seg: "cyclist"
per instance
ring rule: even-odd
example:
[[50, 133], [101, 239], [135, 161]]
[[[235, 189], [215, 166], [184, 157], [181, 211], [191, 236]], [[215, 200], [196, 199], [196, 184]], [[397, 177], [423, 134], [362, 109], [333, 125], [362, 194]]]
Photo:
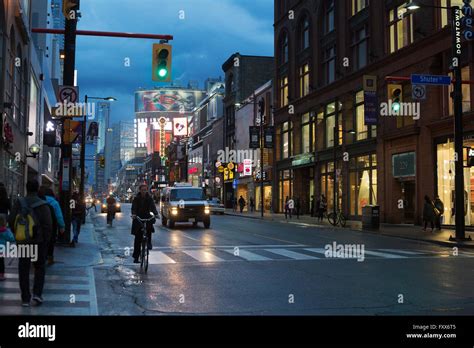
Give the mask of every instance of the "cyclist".
[[107, 198], [106, 202], [107, 204], [107, 222], [111, 224], [113, 219], [115, 218], [115, 214], [116, 202], [115, 198], [111, 195]]
[[[134, 199], [132, 203], [131, 211], [133, 220], [131, 234], [135, 236], [133, 256], [134, 260], [134, 263], [139, 263], [138, 257], [139, 258], [142, 239], [141, 224], [135, 219], [136, 215], [142, 219], [146, 219], [150, 218], [152, 212], [155, 216], [159, 216], [153, 199], [149, 193], [147, 185], [141, 185], [139, 188], [139, 192]], [[152, 250], [151, 235], [154, 231], [153, 224], [157, 221], [153, 220], [147, 224], [148, 245], [148, 249]]]

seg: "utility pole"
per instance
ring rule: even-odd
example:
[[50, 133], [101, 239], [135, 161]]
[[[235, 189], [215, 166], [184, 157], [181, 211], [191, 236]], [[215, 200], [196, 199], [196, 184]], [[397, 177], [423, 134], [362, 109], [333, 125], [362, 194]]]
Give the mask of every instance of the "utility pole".
[[[71, 211], [70, 206], [72, 183], [72, 144], [63, 144], [61, 146], [60, 173], [60, 202], [65, 222], [65, 234], [60, 238], [62, 243], [69, 243], [71, 235]], [[77, 5], [72, 9], [74, 12], [74, 16], [67, 16], [65, 22], [65, 29], [64, 33], [65, 45], [65, 54], [63, 78], [63, 85], [68, 86], [74, 86], [75, 59], [76, 41], [77, 18], [80, 2], [80, 0], [76, 0]], [[63, 140], [65, 132], [64, 120], [63, 118], [62, 130]], [[64, 173], [64, 165], [68, 166], [68, 171]], [[64, 185], [65, 181], [69, 184]], [[66, 174], [67, 178], [64, 177]]]

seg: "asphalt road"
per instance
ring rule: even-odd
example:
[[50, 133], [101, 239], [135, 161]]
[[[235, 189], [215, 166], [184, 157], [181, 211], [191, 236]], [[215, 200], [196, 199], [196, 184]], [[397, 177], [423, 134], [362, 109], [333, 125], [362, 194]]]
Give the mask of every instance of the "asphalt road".
[[[191, 224], [179, 224], [172, 230], [156, 222], [148, 274], [141, 273], [139, 266], [132, 262], [133, 237], [131, 233], [130, 204], [124, 204], [122, 213], [118, 214], [112, 228], [106, 226], [104, 213], [92, 216], [104, 263], [94, 268], [98, 310], [99, 315], [204, 315], [209, 314], [242, 315], [474, 315], [474, 279], [473, 274], [474, 252], [460, 250], [457, 256], [452, 249], [426, 243], [347, 230], [337, 230], [296, 222], [272, 222], [228, 216], [212, 216], [210, 230], [200, 225], [194, 229]], [[338, 246], [353, 245], [364, 249], [355, 254], [344, 253], [328, 255], [326, 249], [334, 243]]]

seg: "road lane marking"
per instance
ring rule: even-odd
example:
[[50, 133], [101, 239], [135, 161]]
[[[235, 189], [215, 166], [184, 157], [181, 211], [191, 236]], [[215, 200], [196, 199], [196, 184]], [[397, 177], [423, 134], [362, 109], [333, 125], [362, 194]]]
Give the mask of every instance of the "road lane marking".
[[183, 252], [189, 256], [200, 262], [220, 262], [224, 261], [224, 260], [214, 255], [209, 252], [202, 250], [184, 250]]
[[182, 232], [182, 235], [187, 238], [195, 241], [199, 241], [201, 240], [197, 239], [191, 237], [186, 234], [187, 233]]
[[405, 254], [410, 255], [420, 255], [423, 253], [412, 251], [403, 250], [393, 249], [377, 249], [377, 250], [389, 252]]
[[365, 250], [364, 253], [365, 254], [382, 257], [385, 258], [408, 258], [405, 256], [392, 254], [380, 252], [372, 251]]
[[244, 259], [248, 261], [270, 261], [271, 259], [246, 250], [240, 249], [238, 251], [238, 255], [235, 255], [235, 250], [233, 249], [229, 249], [225, 250], [225, 251], [237, 257], [243, 258]]
[[312, 260], [319, 259], [319, 258], [312, 256], [295, 252], [290, 250], [284, 249], [265, 249], [266, 251], [283, 256], [296, 260]]
[[152, 264], [172, 264], [177, 262], [175, 261], [164, 253], [160, 251], [150, 251], [149, 258], [149, 263]]

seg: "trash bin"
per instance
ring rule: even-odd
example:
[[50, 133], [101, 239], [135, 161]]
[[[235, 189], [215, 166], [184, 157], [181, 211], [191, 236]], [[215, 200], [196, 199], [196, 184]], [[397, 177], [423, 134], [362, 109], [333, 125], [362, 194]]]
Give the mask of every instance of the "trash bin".
[[362, 208], [362, 228], [364, 229], [375, 230], [379, 230], [380, 224], [380, 207], [378, 206], [372, 205], [368, 205]]

